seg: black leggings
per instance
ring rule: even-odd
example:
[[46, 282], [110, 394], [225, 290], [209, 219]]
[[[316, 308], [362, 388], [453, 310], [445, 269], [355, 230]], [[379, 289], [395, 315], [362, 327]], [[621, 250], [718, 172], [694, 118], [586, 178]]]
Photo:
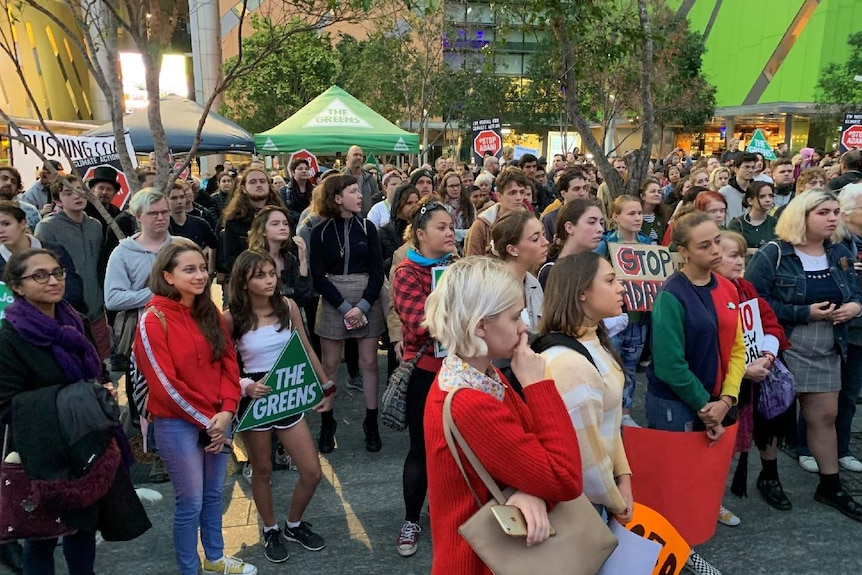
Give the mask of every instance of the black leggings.
[[424, 437], [424, 409], [428, 393], [437, 373], [427, 371], [416, 367], [413, 372], [407, 388], [406, 411], [410, 442], [409, 450], [404, 463], [403, 474], [403, 492], [405, 504], [405, 520], [418, 523], [427, 490], [427, 479], [426, 456]]

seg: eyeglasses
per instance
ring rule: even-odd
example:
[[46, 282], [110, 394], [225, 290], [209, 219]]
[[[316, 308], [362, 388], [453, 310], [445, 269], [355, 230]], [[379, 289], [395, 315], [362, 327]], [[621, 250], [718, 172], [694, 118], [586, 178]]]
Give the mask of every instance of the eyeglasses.
[[64, 268], [60, 267], [50, 272], [39, 270], [30, 275], [21, 277], [20, 280], [32, 279], [34, 281], [39, 284], [47, 284], [52, 275], [56, 280], [61, 281], [66, 280], [67, 273]]
[[[165, 219], [169, 217], [170, 212], [167, 210], [163, 210], [161, 211], [151, 211], [145, 212], [145, 215], [149, 217], [156, 218], [161, 217]], [[184, 199], [183, 197], [179, 199]]]
[[447, 184], [446, 187], [448, 189], [459, 189], [462, 187], [461, 184]]

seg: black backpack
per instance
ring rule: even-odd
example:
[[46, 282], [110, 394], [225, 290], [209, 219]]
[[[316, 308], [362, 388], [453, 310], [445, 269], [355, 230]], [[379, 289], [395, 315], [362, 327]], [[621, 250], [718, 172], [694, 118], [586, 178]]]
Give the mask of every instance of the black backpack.
[[[568, 335], [559, 332], [555, 332], [536, 337], [531, 341], [531, 347], [536, 353], [540, 353], [555, 346], [563, 346], [573, 350], [584, 356], [592, 365], [598, 369], [588, 349], [578, 340]], [[506, 360], [494, 363], [503, 374], [510, 385], [523, 399], [524, 397], [522, 386], [513, 372], [511, 368], [510, 360]]]

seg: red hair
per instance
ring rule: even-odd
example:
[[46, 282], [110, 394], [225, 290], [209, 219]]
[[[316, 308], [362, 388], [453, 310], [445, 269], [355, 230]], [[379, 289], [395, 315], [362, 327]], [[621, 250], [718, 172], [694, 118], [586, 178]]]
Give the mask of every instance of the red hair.
[[697, 195], [694, 204], [695, 209], [701, 211], [706, 211], [709, 204], [714, 201], [722, 203], [727, 207], [727, 201], [720, 193], [712, 191], [703, 191]]

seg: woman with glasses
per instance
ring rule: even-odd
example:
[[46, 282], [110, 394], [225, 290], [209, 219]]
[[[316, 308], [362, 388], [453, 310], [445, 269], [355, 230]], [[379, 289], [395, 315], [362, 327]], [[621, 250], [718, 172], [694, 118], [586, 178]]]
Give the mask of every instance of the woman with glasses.
[[456, 243], [460, 252], [463, 247], [463, 243], [468, 231], [476, 218], [476, 212], [466, 188], [462, 184], [461, 178], [456, 172], [449, 172], [441, 178], [437, 192], [438, 199], [450, 208], [453, 215]]
[[405, 557], [415, 554], [420, 531], [419, 520], [427, 489], [427, 474], [423, 424], [425, 400], [435, 376], [442, 362], [442, 357], [437, 356], [427, 328], [423, 324], [425, 317], [425, 301], [432, 290], [432, 277], [434, 268], [447, 266], [451, 263], [455, 245], [452, 217], [445, 206], [430, 195], [414, 207], [411, 213], [407, 256], [392, 273], [392, 295], [394, 307], [402, 324], [403, 360], [408, 361], [415, 358], [422, 350], [408, 384], [406, 401], [407, 421], [410, 438], [410, 447], [403, 466], [403, 492], [406, 512], [405, 519], [396, 543], [398, 553]]
[[[26, 425], [40, 428], [38, 445], [33, 445], [33, 434], [27, 433], [28, 439], [13, 436], [9, 452], [19, 450], [30, 475], [77, 478], [77, 466], [73, 469], [67, 448], [58, 429], [55, 442], [42, 435], [54, 427], [58, 428], [57, 393], [50, 391], [83, 381], [104, 382], [102, 364], [92, 343], [88, 340], [81, 316], [63, 299], [67, 274], [54, 253], [44, 249], [28, 249], [11, 256], [5, 268], [3, 279], [13, 292], [16, 300], [5, 309], [5, 318], [0, 329], [0, 422], [19, 429]], [[138, 536], [151, 527], [123, 465], [119, 463], [112, 475], [87, 481], [88, 496], [98, 497], [96, 503], [75, 509], [67, 501], [59, 510], [66, 525], [76, 531], [63, 537], [63, 553], [70, 573], [94, 573], [97, 529], [109, 540], [127, 540]], [[23, 572], [27, 574], [54, 574], [54, 551], [58, 539], [54, 538], [28, 540], [24, 542]], [[104, 438], [107, 449], [99, 452], [99, 459], [110, 451], [114, 431], [108, 430]], [[29, 413], [27, 424], [14, 421], [15, 413]], [[119, 523], [113, 517], [123, 518]]]

